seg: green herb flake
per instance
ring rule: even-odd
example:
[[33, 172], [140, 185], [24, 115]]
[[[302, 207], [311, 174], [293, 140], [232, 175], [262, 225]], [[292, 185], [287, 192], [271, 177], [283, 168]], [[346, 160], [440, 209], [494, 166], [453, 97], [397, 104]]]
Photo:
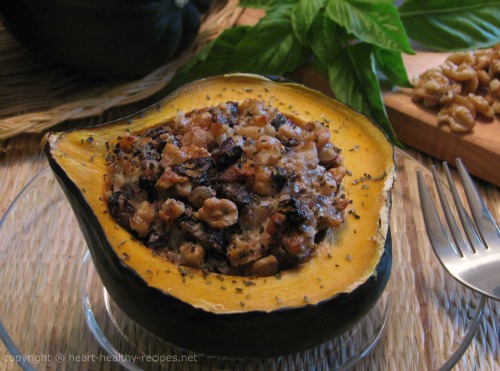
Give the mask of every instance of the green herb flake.
[[371, 179], [374, 181], [380, 181], [386, 178], [387, 174], [386, 171], [383, 171], [383, 172], [380, 176], [374, 177]]
[[354, 216], [355, 219], [360, 219], [361, 217], [357, 214], [355, 210], [349, 210], [349, 212], [348, 213]]
[[193, 274], [191, 270], [187, 268], [179, 266], [178, 269], [178, 270], [182, 277], [183, 281], [184, 282], [185, 282], [185, 278], [188, 277], [192, 279], [193, 278]]

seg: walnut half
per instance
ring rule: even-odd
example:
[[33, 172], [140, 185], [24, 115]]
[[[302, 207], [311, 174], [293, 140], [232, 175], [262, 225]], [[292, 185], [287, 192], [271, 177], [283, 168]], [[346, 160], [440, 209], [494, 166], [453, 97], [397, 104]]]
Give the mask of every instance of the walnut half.
[[437, 117], [438, 123], [444, 124], [448, 124], [451, 130], [457, 132], [467, 132], [471, 131], [475, 123], [475, 116], [469, 108], [460, 105], [456, 103], [451, 103], [443, 108], [438, 114]]

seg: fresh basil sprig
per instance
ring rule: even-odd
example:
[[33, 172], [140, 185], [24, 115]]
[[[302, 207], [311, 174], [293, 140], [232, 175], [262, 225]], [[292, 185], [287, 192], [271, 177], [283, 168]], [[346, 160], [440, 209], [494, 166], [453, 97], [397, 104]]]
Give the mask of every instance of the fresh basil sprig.
[[488, 47], [500, 41], [500, 0], [474, 0], [432, 1], [410, 0], [401, 5], [399, 9], [400, 17], [410, 38], [428, 48], [438, 51], [450, 51], [469, 50]]
[[370, 117], [382, 127], [394, 143], [399, 144], [386, 113], [380, 85], [381, 77], [393, 85], [411, 87], [402, 59], [402, 53], [413, 53], [409, 38], [432, 49], [452, 51], [490, 46], [500, 41], [500, 2], [491, 0], [436, 0], [424, 2], [420, 0], [408, 0], [398, 7], [390, 0], [240, 0], [240, 6], [266, 9], [266, 15], [254, 26], [241, 26], [228, 29], [199, 53], [175, 75], [168, 88], [172, 90], [189, 81], [211, 75], [233, 72], [247, 72], [285, 76], [301, 65], [310, 62], [327, 78], [336, 98]]

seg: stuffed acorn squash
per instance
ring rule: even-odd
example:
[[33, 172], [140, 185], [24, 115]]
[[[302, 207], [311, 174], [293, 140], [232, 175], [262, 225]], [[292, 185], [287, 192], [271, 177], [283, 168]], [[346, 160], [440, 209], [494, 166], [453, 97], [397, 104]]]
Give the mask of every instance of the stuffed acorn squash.
[[[44, 149], [54, 173], [75, 211], [98, 273], [112, 298], [134, 320], [160, 337], [180, 347], [204, 354], [237, 357], [262, 357], [295, 352], [309, 348], [345, 331], [370, 310], [385, 288], [391, 269], [391, 243], [389, 229], [390, 196], [395, 176], [393, 147], [383, 132], [368, 119], [335, 100], [295, 83], [273, 81], [257, 75], [233, 74], [205, 79], [188, 84], [154, 106], [130, 117], [100, 126], [49, 134], [44, 139]], [[198, 129], [204, 126], [208, 129], [201, 135]]]

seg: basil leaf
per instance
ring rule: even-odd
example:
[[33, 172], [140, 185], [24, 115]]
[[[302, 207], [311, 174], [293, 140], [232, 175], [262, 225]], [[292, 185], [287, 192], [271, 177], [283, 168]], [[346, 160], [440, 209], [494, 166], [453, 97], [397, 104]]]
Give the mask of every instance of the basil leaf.
[[496, 0], [457, 0], [453, 1], [439, 0], [430, 1], [408, 0], [399, 9], [399, 14], [410, 38], [427, 47], [439, 51], [447, 51], [470, 50], [492, 46], [500, 41], [500, 2]]
[[399, 16], [397, 7], [393, 5], [391, 0], [381, 0], [377, 1], [363, 0], [330, 0], [326, 7], [326, 13], [331, 19], [341, 25], [350, 33], [354, 34], [357, 38], [380, 47], [408, 53], [413, 53]]
[[282, 75], [292, 71], [306, 61], [309, 56], [309, 50], [300, 43], [293, 31], [291, 23], [291, 6], [280, 6], [268, 11], [265, 17], [260, 20], [252, 29], [236, 46], [234, 56], [235, 60], [234, 68], [242, 72], [251, 72]]
[[194, 56], [191, 60], [176, 73], [170, 82], [167, 87], [168, 91], [172, 91], [186, 83], [194, 80], [212, 75], [227, 73], [231, 71], [235, 71], [233, 58], [235, 46], [248, 34], [251, 29], [249, 26], [240, 26], [225, 30], [225, 31]]
[[412, 87], [412, 83], [409, 80], [402, 58], [401, 53], [395, 51], [384, 49], [378, 47], [374, 47], [373, 51], [377, 65], [389, 80], [389, 81], [395, 85], [408, 88]]
[[380, 87], [375, 69], [375, 63], [372, 51], [372, 46], [366, 43], [360, 43], [352, 46], [349, 46], [333, 59], [328, 66], [328, 75], [329, 81], [336, 98], [358, 111], [370, 117], [379, 124], [393, 142], [400, 145], [397, 139], [387, 115], [383, 101]]
[[326, 15], [324, 11], [320, 11], [317, 15], [310, 29], [308, 37], [308, 44], [314, 54], [316, 62], [316, 67], [321, 71], [325, 71], [326, 66], [330, 63], [331, 59], [336, 57], [336, 51], [340, 51], [342, 47], [339, 34], [339, 26], [328, 17]]
[[291, 15], [292, 25], [296, 36], [303, 45], [307, 44], [307, 36], [311, 27], [315, 24], [315, 19], [319, 12], [326, 4], [326, 0], [300, 0], [298, 4], [294, 8]]
[[301, 0], [240, 0], [238, 5], [244, 8], [251, 8], [270, 9], [277, 6], [289, 4], [288, 5], [297, 3]]
[[284, 75], [304, 63], [309, 56], [309, 50], [301, 45], [292, 30], [290, 15], [291, 6], [281, 6], [272, 9], [253, 27], [241, 26], [225, 30], [217, 39], [208, 45], [174, 76], [169, 85], [170, 90], [174, 89], [187, 82], [212, 75], [234, 72], [247, 72], [265, 74]]

